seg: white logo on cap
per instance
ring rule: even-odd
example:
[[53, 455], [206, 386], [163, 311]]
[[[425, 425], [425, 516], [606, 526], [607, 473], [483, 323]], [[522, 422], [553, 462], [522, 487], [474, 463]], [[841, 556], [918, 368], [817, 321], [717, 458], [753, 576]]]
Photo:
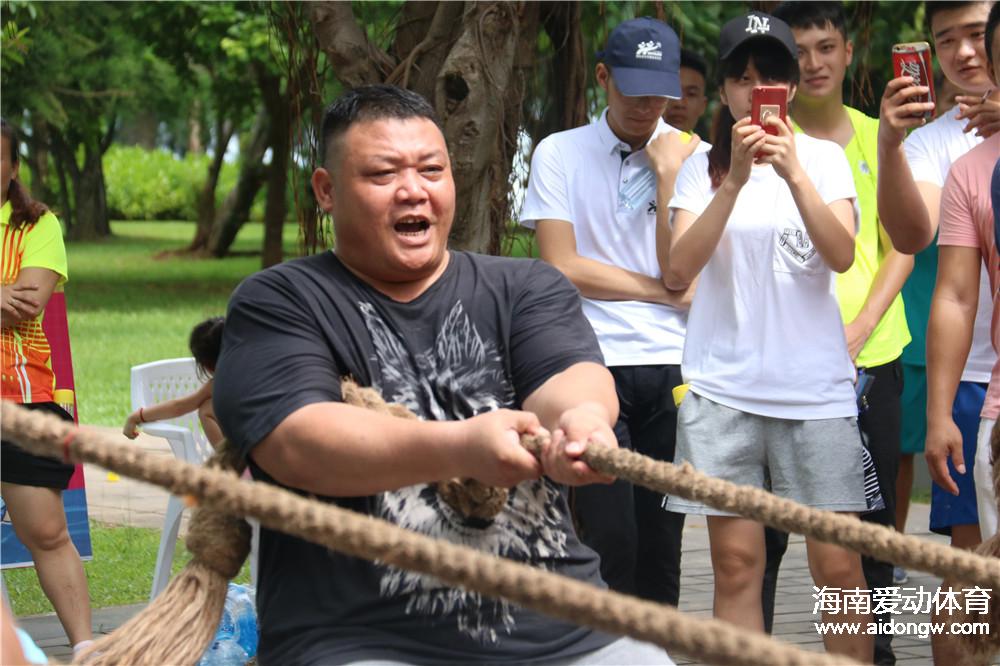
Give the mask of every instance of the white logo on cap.
[[658, 41], [656, 42], [650, 41], [648, 42], [640, 42], [637, 47], [635, 57], [639, 59], [662, 60], [662, 50], [661, 52], [662, 43]]
[[748, 17], [748, 23], [745, 32], [754, 34], [768, 33], [770, 29], [769, 22], [769, 18], [751, 14]]

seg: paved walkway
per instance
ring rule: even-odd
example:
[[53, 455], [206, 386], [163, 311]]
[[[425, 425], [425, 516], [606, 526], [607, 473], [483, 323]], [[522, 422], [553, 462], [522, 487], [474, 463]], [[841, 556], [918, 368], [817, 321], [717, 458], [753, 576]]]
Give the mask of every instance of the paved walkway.
[[[812, 624], [820, 619], [813, 613], [812, 582], [807, 566], [803, 538], [793, 535], [780, 573], [775, 614], [775, 637], [810, 650], [822, 651], [822, 642]], [[167, 498], [166, 492], [141, 482], [109, 479], [105, 470], [87, 465], [85, 469], [90, 514], [96, 521], [150, 527], [160, 527]], [[713, 581], [709, 556], [707, 531], [704, 519], [692, 517], [685, 526], [682, 569], [681, 610], [703, 618], [711, 615]], [[18, 619], [21, 624], [49, 656], [69, 662], [70, 648], [60, 625], [53, 614]], [[893, 643], [898, 663], [908, 666], [931, 664], [930, 639], [915, 636], [897, 636]], [[130, 606], [107, 608], [94, 611], [94, 631], [101, 634], [112, 631], [144, 607], [144, 603]], [[912, 507], [907, 532], [922, 537], [943, 542], [942, 537], [927, 532], [928, 505], [917, 504]], [[906, 587], [934, 591], [940, 582], [936, 577], [912, 571]], [[140, 435], [135, 444], [160, 455], [170, 455], [169, 449], [163, 440]], [[928, 616], [907, 614], [896, 616], [899, 622], [928, 622]], [[678, 664], [695, 664], [676, 654]]]

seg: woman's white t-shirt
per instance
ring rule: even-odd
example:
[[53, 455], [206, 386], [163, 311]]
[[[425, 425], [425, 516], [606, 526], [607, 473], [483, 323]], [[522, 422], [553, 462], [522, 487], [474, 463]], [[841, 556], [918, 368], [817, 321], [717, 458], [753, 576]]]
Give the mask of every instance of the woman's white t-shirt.
[[[814, 248], [787, 184], [769, 165], [753, 167], [750, 180], [742, 187], [716, 250], [701, 273], [690, 312], [681, 370], [692, 391], [715, 402], [750, 413], [779, 418], [806, 420], [857, 416], [853, 366], [847, 348], [842, 319], [835, 294], [834, 274]], [[850, 168], [842, 148], [835, 143], [796, 133], [796, 148], [799, 161], [825, 203], [857, 197]], [[708, 171], [708, 153], [701, 153], [686, 160], [678, 176], [670, 209], [684, 209], [700, 216], [714, 195]]]

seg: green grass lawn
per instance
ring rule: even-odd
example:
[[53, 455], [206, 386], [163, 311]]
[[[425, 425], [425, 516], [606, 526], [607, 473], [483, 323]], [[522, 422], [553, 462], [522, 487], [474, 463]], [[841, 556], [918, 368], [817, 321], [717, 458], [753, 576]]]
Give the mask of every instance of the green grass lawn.
[[[84, 563], [92, 608], [133, 604], [147, 601], [150, 592], [160, 536], [159, 529], [113, 526], [91, 521], [91, 534], [94, 557], [92, 561]], [[7, 569], [3, 574], [15, 616], [31, 615], [54, 612], [48, 600], [41, 591], [34, 568]], [[182, 541], [178, 540], [175, 550], [172, 571], [175, 575], [191, 558]], [[242, 573], [234, 580], [244, 584], [249, 582], [249, 566], [245, 564]]]
[[[190, 355], [186, 344], [192, 326], [208, 316], [224, 314], [229, 295], [242, 279], [260, 269], [260, 251], [263, 227], [259, 224], [245, 224], [233, 247], [236, 256], [220, 259], [198, 259], [181, 256], [156, 258], [162, 251], [183, 248], [193, 236], [194, 224], [189, 222], [112, 222], [113, 237], [95, 242], [79, 242], [67, 244], [70, 278], [66, 286], [68, 314], [79, 415], [82, 423], [115, 426], [123, 422], [130, 410], [129, 367], [154, 360]], [[288, 257], [297, 254], [297, 226], [290, 224], [285, 226], [285, 252]]]

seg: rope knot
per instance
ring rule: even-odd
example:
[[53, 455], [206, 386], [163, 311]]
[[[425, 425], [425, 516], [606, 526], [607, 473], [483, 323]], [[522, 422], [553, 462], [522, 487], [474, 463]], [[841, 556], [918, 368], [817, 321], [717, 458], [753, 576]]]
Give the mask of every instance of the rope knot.
[[[244, 519], [228, 513], [216, 506], [197, 506], [193, 513], [186, 544], [196, 559], [228, 580], [234, 578], [238, 574], [249, 554], [251, 546], [251, 528]], [[222, 440], [204, 466], [238, 474], [245, 468], [245, 458], [226, 440]]]
[[238, 574], [250, 552], [251, 530], [249, 524], [243, 519], [224, 512], [214, 506], [195, 508], [186, 540], [187, 548], [192, 552], [195, 558], [227, 579], [232, 579]]

